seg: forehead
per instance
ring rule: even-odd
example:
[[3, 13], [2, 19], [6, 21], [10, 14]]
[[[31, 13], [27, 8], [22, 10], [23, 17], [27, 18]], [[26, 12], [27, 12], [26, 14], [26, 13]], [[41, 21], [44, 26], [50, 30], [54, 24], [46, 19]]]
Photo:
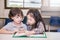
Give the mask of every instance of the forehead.
[[17, 14], [14, 16], [22, 16], [22, 14]]
[[30, 16], [33, 17], [34, 16], [33, 13], [30, 13], [26, 16]]

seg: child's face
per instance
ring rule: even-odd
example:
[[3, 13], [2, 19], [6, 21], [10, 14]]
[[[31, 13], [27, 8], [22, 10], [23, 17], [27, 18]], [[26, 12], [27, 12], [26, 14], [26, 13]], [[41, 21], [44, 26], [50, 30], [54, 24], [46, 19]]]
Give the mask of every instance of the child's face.
[[23, 21], [23, 17], [21, 15], [19, 16], [17, 15], [13, 17], [12, 18], [14, 22], [19, 24], [20, 23]]
[[30, 12], [27, 16], [27, 23], [28, 25], [32, 25], [35, 24], [35, 19], [33, 18], [33, 14], [31, 13]]

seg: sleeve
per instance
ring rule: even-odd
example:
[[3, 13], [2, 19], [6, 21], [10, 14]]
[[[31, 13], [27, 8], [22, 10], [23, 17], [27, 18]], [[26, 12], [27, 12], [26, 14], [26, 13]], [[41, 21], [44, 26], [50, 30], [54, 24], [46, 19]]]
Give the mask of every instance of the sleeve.
[[44, 31], [44, 26], [42, 22], [41, 21], [38, 25], [38, 28], [35, 28], [34, 30], [36, 34], [43, 33]]
[[11, 23], [9, 23], [2, 28], [8, 31], [11, 31]]

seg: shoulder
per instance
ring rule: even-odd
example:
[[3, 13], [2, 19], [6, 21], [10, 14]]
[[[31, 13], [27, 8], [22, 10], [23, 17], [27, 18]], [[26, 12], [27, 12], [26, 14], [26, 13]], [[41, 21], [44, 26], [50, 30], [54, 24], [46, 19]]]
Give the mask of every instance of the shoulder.
[[14, 22], [10, 22], [7, 24], [12, 24]]
[[37, 26], [38, 25], [43, 25], [43, 22], [38, 22]]
[[23, 23], [22, 24], [23, 27], [26, 31], [27, 29], [27, 25]]
[[44, 24], [41, 22], [40, 21], [37, 25], [39, 29], [40, 28], [44, 27]]
[[6, 25], [12, 25], [13, 23], [14, 22], [10, 22]]
[[22, 23], [23, 26], [26, 26], [26, 24]]
[[13, 24], [14, 23], [10, 22], [3, 27], [5, 27], [9, 26], [9, 27], [13, 25]]
[[8, 24], [3, 27], [3, 29], [10, 31], [13, 31], [14, 29], [13, 22], [9, 22]]

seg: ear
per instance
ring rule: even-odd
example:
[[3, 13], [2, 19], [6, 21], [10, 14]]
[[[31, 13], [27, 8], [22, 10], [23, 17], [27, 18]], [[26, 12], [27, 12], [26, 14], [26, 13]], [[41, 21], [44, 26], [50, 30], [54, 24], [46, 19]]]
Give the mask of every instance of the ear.
[[15, 17], [11, 17], [12, 21], [14, 18]]

